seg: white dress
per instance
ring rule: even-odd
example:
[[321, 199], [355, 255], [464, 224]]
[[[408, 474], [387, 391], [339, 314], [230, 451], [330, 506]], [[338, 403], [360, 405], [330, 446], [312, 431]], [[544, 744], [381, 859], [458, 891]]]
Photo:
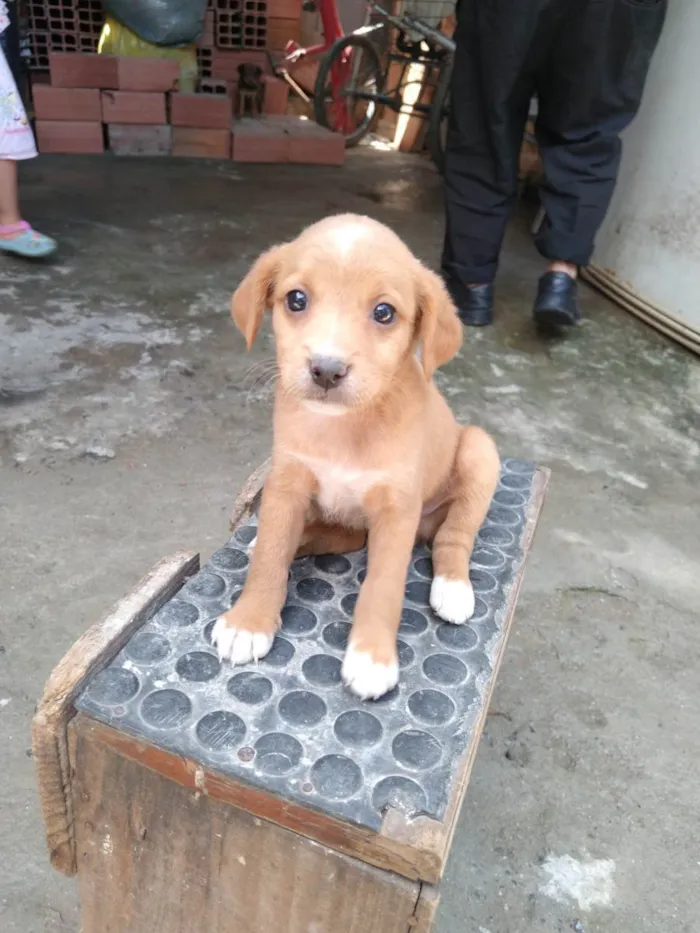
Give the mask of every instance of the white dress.
[[[34, 158], [37, 154], [34, 138], [23, 104], [2, 48], [0, 46], [0, 159], [18, 160]], [[0, 0], [0, 34], [8, 27], [9, 21], [5, 1]]]

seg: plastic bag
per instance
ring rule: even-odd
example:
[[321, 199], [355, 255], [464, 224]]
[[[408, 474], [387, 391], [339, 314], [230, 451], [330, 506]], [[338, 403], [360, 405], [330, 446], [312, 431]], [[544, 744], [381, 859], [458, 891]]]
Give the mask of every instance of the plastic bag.
[[102, 0], [105, 11], [142, 39], [154, 45], [163, 46], [175, 46], [192, 44], [199, 39], [203, 31], [207, 0]]
[[179, 90], [183, 93], [191, 93], [195, 92], [198, 76], [198, 69], [196, 53], [196, 46], [192, 45], [186, 47], [174, 48], [153, 45], [140, 38], [109, 15], [103, 28], [99, 44], [100, 54], [130, 57], [159, 58], [177, 61], [180, 67]]

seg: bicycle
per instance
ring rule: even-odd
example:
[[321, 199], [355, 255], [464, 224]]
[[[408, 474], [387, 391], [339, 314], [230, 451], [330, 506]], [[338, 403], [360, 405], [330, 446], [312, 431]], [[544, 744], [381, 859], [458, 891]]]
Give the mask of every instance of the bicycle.
[[[372, 130], [382, 105], [397, 113], [428, 119], [427, 133], [429, 150], [437, 167], [443, 171], [447, 121], [449, 117], [449, 95], [455, 42], [421, 18], [405, 10], [396, 14], [373, 2], [368, 5], [368, 16], [365, 25], [334, 42], [321, 61], [314, 92], [314, 115], [319, 124], [344, 135], [347, 147], [356, 145]], [[435, 83], [420, 81], [421, 85], [433, 91], [429, 103], [419, 100], [406, 103], [406, 88], [414, 82], [415, 66], [419, 66], [422, 74], [431, 77], [437, 72]], [[444, 0], [422, 0], [422, 9], [431, 8], [443, 14], [433, 18], [438, 24], [446, 13]], [[393, 65], [398, 66], [399, 74], [394, 87], [386, 87]], [[404, 0], [404, 7], [411, 3], [415, 4], [421, 0]], [[334, 0], [321, 0], [322, 8], [324, 4]]]

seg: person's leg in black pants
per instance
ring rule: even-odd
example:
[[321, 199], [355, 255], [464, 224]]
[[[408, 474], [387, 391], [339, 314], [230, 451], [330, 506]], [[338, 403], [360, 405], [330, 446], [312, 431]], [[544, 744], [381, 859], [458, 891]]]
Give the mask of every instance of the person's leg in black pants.
[[452, 82], [450, 117], [445, 163], [446, 231], [442, 263], [443, 275], [465, 323], [486, 324], [491, 320], [491, 289], [507, 221], [516, 197], [519, 153], [535, 79], [535, 50], [541, 10], [550, 0], [460, 0], [457, 14], [456, 49]]
[[595, 237], [609, 205], [621, 159], [619, 134], [637, 113], [650, 60], [663, 24], [666, 0], [532, 0], [461, 0], [446, 168], [447, 225], [442, 271], [465, 323], [489, 323], [491, 292], [478, 287], [493, 282], [505, 226], [516, 192], [518, 159], [530, 93], [536, 86], [540, 108], [537, 130], [545, 174], [542, 198], [545, 215], [535, 241], [541, 253], [551, 261], [549, 273], [542, 278], [535, 307], [536, 318], [545, 323], [570, 324], [577, 322], [576, 268], [589, 262]]

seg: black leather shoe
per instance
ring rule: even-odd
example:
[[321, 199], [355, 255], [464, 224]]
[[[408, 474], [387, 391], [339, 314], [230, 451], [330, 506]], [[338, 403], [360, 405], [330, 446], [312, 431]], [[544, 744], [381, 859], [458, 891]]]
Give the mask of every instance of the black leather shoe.
[[489, 284], [473, 285], [465, 286], [461, 284], [455, 285], [448, 281], [447, 286], [451, 296], [457, 308], [459, 317], [463, 324], [470, 326], [485, 326], [491, 324], [493, 319], [493, 286]]
[[577, 280], [562, 272], [548, 272], [540, 278], [533, 313], [536, 322], [546, 327], [571, 327], [579, 323], [581, 316], [577, 300]]

